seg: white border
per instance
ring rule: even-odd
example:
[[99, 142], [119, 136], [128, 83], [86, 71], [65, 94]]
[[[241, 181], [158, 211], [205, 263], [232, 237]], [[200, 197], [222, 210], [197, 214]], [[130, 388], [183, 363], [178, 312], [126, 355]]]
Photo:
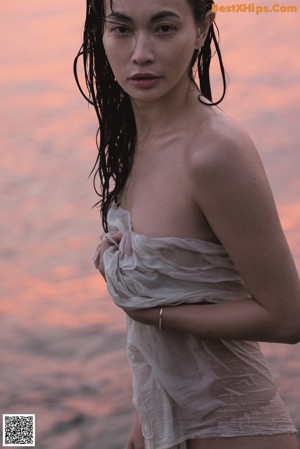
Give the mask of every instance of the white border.
[[[2, 420], [3, 424], [3, 428], [2, 445], [5, 447], [35, 447], [35, 414], [3, 414], [3, 418]], [[5, 417], [17, 417], [20, 416], [33, 417], [33, 443], [31, 444], [14, 444], [8, 443], [10, 444], [5, 444]]]

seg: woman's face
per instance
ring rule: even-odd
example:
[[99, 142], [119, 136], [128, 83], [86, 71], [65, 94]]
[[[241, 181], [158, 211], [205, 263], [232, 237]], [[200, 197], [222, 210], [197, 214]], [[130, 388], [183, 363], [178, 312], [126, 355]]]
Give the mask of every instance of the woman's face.
[[201, 36], [199, 28], [196, 26], [192, 10], [186, 0], [113, 0], [113, 11], [110, 6], [110, 0], [105, 0], [105, 10], [106, 20], [103, 37], [104, 48], [116, 80], [132, 99], [143, 101], [154, 101], [163, 97], [177, 87], [188, 85], [188, 70], [194, 50], [201, 44]]

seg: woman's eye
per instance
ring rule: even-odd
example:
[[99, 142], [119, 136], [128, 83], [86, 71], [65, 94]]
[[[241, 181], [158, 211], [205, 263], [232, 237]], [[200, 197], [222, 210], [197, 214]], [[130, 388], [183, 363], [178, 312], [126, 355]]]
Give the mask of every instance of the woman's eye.
[[165, 24], [166, 25], [161, 25], [157, 28], [158, 32], [160, 32], [162, 34], [167, 34], [172, 32], [176, 29], [175, 28], [174, 26]]
[[107, 23], [109, 27], [109, 31], [112, 33], [114, 33], [120, 36], [123, 36], [127, 34], [130, 34], [131, 32], [130, 27], [129, 29], [127, 25], [119, 24], [118, 23], [108, 20], [105, 22]]
[[112, 31], [116, 33], [116, 34], [123, 35], [129, 34], [130, 32], [129, 28], [124, 25], [119, 25], [117, 26], [113, 28], [112, 27]]

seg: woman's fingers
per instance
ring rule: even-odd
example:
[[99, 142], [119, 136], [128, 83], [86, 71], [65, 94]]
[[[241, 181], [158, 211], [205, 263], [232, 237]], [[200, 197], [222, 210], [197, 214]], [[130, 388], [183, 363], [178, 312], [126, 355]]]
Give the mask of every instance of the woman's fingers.
[[106, 233], [101, 236], [100, 242], [97, 247], [96, 250], [94, 257], [93, 256], [94, 263], [96, 267], [104, 278], [105, 280], [105, 271], [103, 261], [103, 255], [106, 250], [112, 246], [116, 245], [117, 246], [120, 242], [122, 238], [122, 233], [118, 231], [107, 233]]
[[145, 447], [144, 442], [144, 438], [142, 434], [141, 427], [137, 413], [135, 413], [133, 419], [132, 427], [130, 432], [125, 446], [124, 449], [144, 449]]
[[98, 245], [97, 245], [93, 258], [94, 264], [97, 269], [98, 269], [100, 264], [102, 260], [103, 254], [105, 250], [112, 246], [112, 243], [108, 242], [106, 239], [102, 239]]
[[106, 242], [110, 242], [112, 244], [120, 243], [121, 240], [123, 235], [121, 232], [117, 231], [113, 232], [107, 233], [103, 235], [102, 239], [108, 241]]

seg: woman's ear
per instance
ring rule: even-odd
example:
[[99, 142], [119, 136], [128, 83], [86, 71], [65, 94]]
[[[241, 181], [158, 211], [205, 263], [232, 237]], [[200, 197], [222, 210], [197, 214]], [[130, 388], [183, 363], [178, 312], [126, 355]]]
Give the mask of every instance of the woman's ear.
[[201, 23], [201, 24], [197, 26], [197, 28], [196, 47], [200, 50], [202, 47], [206, 38], [208, 31], [216, 16], [216, 13], [211, 10], [209, 10], [206, 14], [204, 19]]

